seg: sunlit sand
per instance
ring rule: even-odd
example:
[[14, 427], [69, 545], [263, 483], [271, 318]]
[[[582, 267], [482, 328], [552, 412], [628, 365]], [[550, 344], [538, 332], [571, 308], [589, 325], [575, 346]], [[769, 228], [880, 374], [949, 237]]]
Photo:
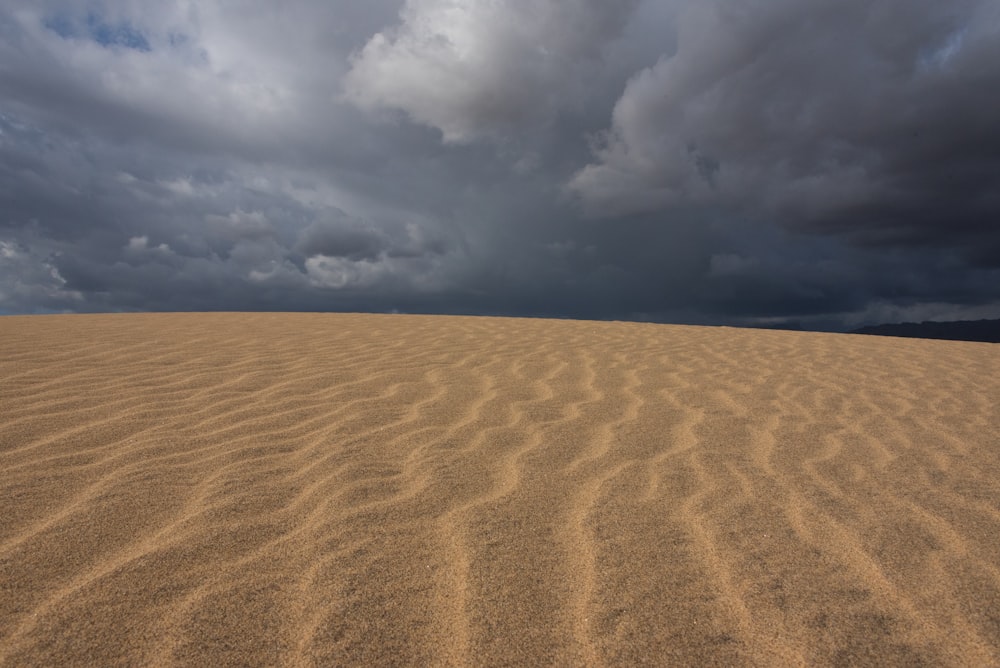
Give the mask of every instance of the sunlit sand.
[[0, 663], [6, 666], [137, 665], [668, 665], [997, 665], [1000, 656], [1000, 348], [987, 344], [738, 329], [522, 319], [326, 314], [165, 314], [2, 317], [0, 325]]

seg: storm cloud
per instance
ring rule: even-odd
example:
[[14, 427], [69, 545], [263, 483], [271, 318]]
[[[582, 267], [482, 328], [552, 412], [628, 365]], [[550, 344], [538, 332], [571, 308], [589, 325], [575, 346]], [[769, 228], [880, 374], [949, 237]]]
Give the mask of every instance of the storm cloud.
[[225, 5], [166, 2], [16, 2], [0, 10], [0, 312], [160, 310], [344, 310], [476, 313], [841, 328], [879, 321], [1000, 317], [1000, 8], [995, 1], [801, 0], [636, 0], [614, 3], [591, 0], [347, 0]]

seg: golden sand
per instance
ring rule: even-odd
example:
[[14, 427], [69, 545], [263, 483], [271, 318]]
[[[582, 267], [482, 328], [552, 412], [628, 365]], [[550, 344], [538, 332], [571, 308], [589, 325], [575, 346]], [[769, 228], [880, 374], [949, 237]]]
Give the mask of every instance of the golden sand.
[[997, 665], [1000, 661], [1000, 348], [990, 344], [735, 329], [519, 319], [321, 314], [166, 314], [0, 317], [0, 665], [573, 665]]

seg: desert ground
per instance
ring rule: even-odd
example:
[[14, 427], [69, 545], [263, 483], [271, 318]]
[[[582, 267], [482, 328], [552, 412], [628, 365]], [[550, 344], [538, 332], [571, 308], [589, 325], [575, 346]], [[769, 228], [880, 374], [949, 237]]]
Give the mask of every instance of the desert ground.
[[1000, 665], [1000, 348], [993, 344], [637, 323], [395, 315], [233, 313], [12, 316], [0, 317], [0, 666], [691, 665]]

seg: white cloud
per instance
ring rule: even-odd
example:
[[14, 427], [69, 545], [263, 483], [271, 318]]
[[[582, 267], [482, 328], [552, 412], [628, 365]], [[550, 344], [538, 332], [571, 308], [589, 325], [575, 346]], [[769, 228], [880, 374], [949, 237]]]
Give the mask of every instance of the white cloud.
[[350, 287], [370, 287], [389, 272], [384, 262], [361, 260], [356, 262], [346, 258], [317, 255], [307, 259], [305, 265], [307, 273], [313, 285], [324, 288], [340, 289]]
[[427, 292], [442, 288], [446, 283], [446, 268], [441, 257], [420, 257], [392, 256], [381, 252], [377, 257], [357, 259], [342, 256], [314, 255], [305, 260], [306, 275], [313, 286], [326, 289], [344, 290], [359, 289], [397, 289], [401, 287], [413, 292]]
[[184, 197], [190, 197], [196, 195], [196, 190], [194, 185], [190, 179], [186, 178], [177, 178], [169, 180], [161, 180], [160, 183], [165, 189], [176, 195]]
[[376, 34], [355, 58], [345, 81], [346, 96], [365, 109], [386, 108], [404, 110], [414, 121], [440, 129], [446, 142], [467, 142], [482, 136], [513, 131], [522, 123], [543, 119], [574, 96], [574, 90], [604, 44], [619, 34], [636, 3], [599, 0], [521, 0], [517, 2], [484, 2], [477, 0], [407, 0], [399, 26]]
[[125, 248], [126, 252], [133, 255], [144, 255], [150, 253], [159, 253], [169, 256], [175, 254], [167, 243], [162, 243], [150, 247], [148, 235], [139, 236], [131, 237]]
[[[58, 91], [64, 105], [73, 106], [74, 112], [108, 124], [113, 132], [127, 132], [132, 126], [153, 122], [172, 134], [254, 146], [271, 144], [290, 128], [298, 129], [314, 95], [325, 90], [332, 99], [340, 74], [332, 70], [345, 67], [343, 60], [326, 58], [328, 47], [321, 39], [326, 21], [324, 5], [247, 3], [238, 10], [211, 3], [172, 2], [136, 3], [119, 0], [81, 7], [70, 3], [18, 3], [10, 18], [17, 30], [8, 33], [0, 44], [0, 58], [15, 68], [33, 68], [36, 81], [26, 92]], [[126, 25], [145, 40], [149, 49], [111, 48], [88, 34], [88, 22], [96, 18], [113, 26]], [[315, 63], [326, 61], [325, 67], [303, 67], [303, 63]]]

